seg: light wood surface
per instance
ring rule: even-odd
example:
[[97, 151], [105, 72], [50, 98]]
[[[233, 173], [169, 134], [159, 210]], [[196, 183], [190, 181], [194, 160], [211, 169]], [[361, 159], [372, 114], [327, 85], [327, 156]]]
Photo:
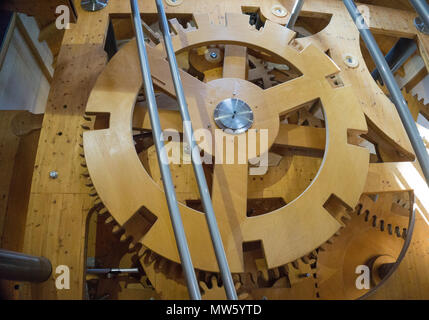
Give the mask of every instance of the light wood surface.
[[[333, 190], [350, 206], [355, 206], [361, 191], [379, 192], [385, 190], [403, 190], [403, 185], [392, 183], [386, 186], [380, 176], [386, 174], [391, 177], [390, 171], [369, 166], [369, 173], [375, 176], [375, 180], [365, 182], [369, 156], [366, 151], [347, 144], [347, 129], [353, 129], [360, 133], [366, 130], [362, 109], [372, 125], [397, 149], [412, 156], [410, 145], [393, 106], [372, 81], [361, 56], [357, 31], [339, 1], [329, 0], [306, 1], [302, 16], [314, 17], [334, 14], [328, 27], [320, 33], [297, 41], [299, 48], [310, 50], [302, 60], [283, 50], [292, 38], [290, 34], [279, 32], [274, 24], [268, 23], [261, 33], [275, 32], [278, 37], [262, 39], [256, 32], [249, 36], [243, 31], [214, 33], [220, 30], [215, 25], [206, 40], [197, 35], [184, 35], [188, 42], [175, 41], [175, 49], [190, 45], [197, 45], [208, 39], [228, 40], [230, 44], [241, 45], [249, 41], [249, 46], [266, 44], [270, 49], [274, 38], [278, 54], [294, 61], [304, 74], [314, 76], [321, 71], [339, 73], [347, 87], [336, 89], [336, 95], [329, 94], [333, 89], [320, 84], [320, 89], [308, 94], [305, 90], [273, 113], [286, 111], [299, 106], [295, 103], [320, 95], [327, 112], [328, 130], [304, 127], [280, 126], [269, 143], [320, 150], [327, 143], [325, 159], [317, 179], [300, 199], [301, 202], [324, 203]], [[79, 9], [79, 22], [66, 32], [58, 60], [41, 135], [33, 180], [26, 231], [25, 252], [38, 255], [46, 255], [55, 265], [68, 264], [76, 271], [72, 273], [73, 290], [57, 291], [52, 280], [42, 285], [33, 286], [31, 294], [22, 295], [26, 298], [82, 298], [86, 223], [86, 215], [94, 203], [89, 197], [79, 155], [82, 151], [79, 147], [82, 119], [89, 93], [106, 60], [103, 46], [109, 13], [129, 14], [129, 2], [112, 0], [104, 11], [89, 14]], [[116, 218], [122, 225], [140, 208], [142, 199], [163, 199], [162, 191], [144, 172], [140, 160], [129, 158], [122, 168], [115, 165], [116, 171], [108, 169], [107, 154], [100, 150], [104, 148], [112, 158], [135, 152], [131, 137], [132, 108], [140, 85], [137, 70], [126, 70], [122, 64], [137, 65], [134, 44], [128, 44], [117, 56], [128, 57], [114, 68], [112, 61], [103, 73], [107, 78], [127, 74], [127, 78], [119, 78], [114, 84], [98, 82], [97, 87], [118, 85], [120, 89], [114, 101], [103, 89], [95, 103], [87, 106], [94, 112], [116, 109], [111, 115], [110, 129], [90, 132], [94, 139], [89, 149], [85, 147], [85, 154], [103, 164], [95, 175], [101, 179], [96, 187], [111, 212], [119, 211], [112, 207], [115, 202], [124, 204]], [[241, 12], [243, 7], [256, 9], [260, 7], [268, 20], [278, 22], [270, 13], [272, 2], [231, 0], [213, 3], [206, 1], [185, 1], [178, 7], [165, 7], [169, 14], [194, 13], [209, 13], [199, 20], [199, 27], [208, 27], [208, 21], [237, 23], [240, 31], [240, 19], [225, 20], [224, 12]], [[415, 13], [370, 6], [372, 17], [370, 24], [372, 30], [378, 33], [415, 38], [417, 33], [412, 23]], [[277, 234], [289, 236], [288, 241], [297, 243], [297, 248], [280, 256], [267, 256], [271, 267], [288, 260], [327, 240], [327, 236], [339, 228], [339, 223], [329, 215], [324, 235], [308, 244], [305, 234], [296, 234], [279, 223], [278, 213], [270, 218], [270, 224], [283, 228], [282, 232], [268, 235], [267, 246], [277, 241]], [[154, 234], [168, 230], [170, 235], [158, 252], [173, 260], [178, 260], [165, 205], [152, 203], [153, 213], [161, 215], [151, 231]], [[166, 62], [158, 63], [163, 54], [153, 50], [150, 63], [156, 64], [154, 82], [164, 91], [174, 94]], [[206, 238], [192, 248], [193, 252], [205, 252], [207, 257], [200, 267], [216, 269], [209, 240]], [[266, 230], [259, 228], [262, 217], [245, 224], [244, 241], [265, 237]], [[304, 65], [311, 56], [314, 65], [317, 55], [329, 49], [336, 66], [327, 59], [316, 65], [328, 67], [329, 71], [316, 68], [306, 71]], [[199, 90], [204, 100], [213, 93], [205, 91], [210, 87], [184, 76], [187, 92], [193, 93]], [[209, 234], [200, 213], [182, 208], [182, 215], [195, 218], [199, 236]], [[360, 68], [348, 69], [342, 64], [344, 51], [352, 53], [360, 60]], [[315, 85], [301, 80], [270, 92], [293, 90]], [[113, 194], [102, 195], [109, 186], [125, 191], [128, 195], [124, 200]], [[154, 3], [140, 0], [140, 7], [144, 13], [156, 13]], [[356, 181], [356, 185], [347, 184], [352, 190], [334, 184], [349, 171], [348, 181]], [[150, 247], [157, 247], [157, 237], [149, 234], [142, 241]], [[256, 97], [261, 92], [249, 86], [244, 90], [246, 99]], [[196, 127], [204, 127], [211, 122], [205, 115], [195, 121]], [[149, 182], [142, 187], [138, 184], [130, 186], [137, 175]], [[293, 221], [296, 229], [307, 221], [305, 214]], [[427, 36], [418, 35], [421, 51], [426, 49]], [[178, 125], [174, 114], [170, 118], [162, 116], [167, 125]], [[59, 170], [60, 180], [49, 179], [50, 170]], [[244, 200], [242, 184], [237, 188], [238, 200]], [[319, 222], [316, 218], [313, 226], [305, 226], [309, 235]], [[190, 107], [197, 111], [200, 105], [191, 98]], [[281, 2], [289, 11], [294, 1]], [[119, 171], [132, 173], [132, 177], [119, 175]], [[269, 102], [279, 106], [278, 100], [274, 99]], [[310, 168], [319, 168], [316, 160]], [[118, 116], [118, 109], [127, 111]], [[217, 94], [215, 99], [221, 99], [223, 94]], [[423, 268], [418, 277], [425, 276]], [[341, 113], [330, 105], [341, 108]], [[341, 152], [331, 146], [340, 146]], [[230, 82], [241, 85], [240, 80]], [[344, 118], [347, 114], [346, 123], [339, 120]], [[261, 126], [271, 122], [261, 121]], [[107, 104], [100, 104], [105, 97]], [[148, 128], [146, 118], [143, 127]], [[329, 180], [325, 185], [319, 181]], [[299, 200], [288, 207], [296, 206]]]
[[[355, 205], [363, 188], [368, 162], [368, 153], [365, 149], [347, 144], [347, 130], [365, 133], [366, 125], [362, 113], [349, 88], [338, 88], [333, 90], [326, 77], [339, 71], [337, 66], [319, 50], [311, 45], [301, 51], [279, 44], [291, 42], [293, 34], [268, 20], [263, 31], [247, 32], [247, 17], [231, 14], [226, 16], [227, 26], [207, 24], [208, 17], [204, 15], [194, 15], [200, 31], [183, 33], [172, 39], [177, 53], [184, 48], [222, 40], [228, 43], [245, 44], [253, 48], [256, 44], [291, 62], [301, 70], [303, 77], [264, 91], [237, 79], [220, 79], [204, 84], [182, 71], [181, 75], [187, 97], [194, 128], [216, 128], [210, 115], [217, 102], [231, 95], [236, 87], [236, 96], [249, 102], [254, 108], [256, 121], [253, 128], [269, 129], [269, 146], [273, 144], [278, 131], [279, 121], [275, 116], [290, 111], [306, 102], [321, 98], [328, 121], [328, 145], [324, 162], [317, 178], [299, 199], [269, 215], [244, 219], [240, 213], [224, 221], [218, 211], [220, 230], [235, 229], [235, 222], [242, 228], [242, 240], [237, 240], [237, 233], [225, 233], [223, 239], [232, 272], [243, 272], [243, 267], [240, 262], [241, 241], [263, 240], [265, 249], [265, 257], [269, 267], [279, 266], [303, 256], [321, 244], [337, 231], [341, 224], [322, 207], [331, 195], [335, 194], [351, 207]], [[133, 149], [130, 126], [133, 106], [141, 83], [139, 72], [129, 67], [137, 63], [135, 43], [130, 42], [111, 61], [98, 80], [87, 105], [87, 113], [110, 112], [110, 129], [84, 132], [85, 157], [96, 190], [111, 213], [120, 224], [126, 223], [143, 204], [159, 219], [141, 240], [144, 245], [171, 260], [179, 261], [162, 192], [144, 171]], [[217, 268], [203, 215], [186, 207], [180, 206], [195, 266], [200, 269], [216, 271]], [[168, 66], [162, 59], [161, 50], [148, 47], [150, 62], [157, 66], [153, 71], [155, 83], [160, 89], [174, 95], [173, 87], [168, 75]], [[238, 205], [244, 185], [238, 177], [229, 187], [229, 194], [239, 197], [233, 202]], [[345, 172], [354, 178], [355, 186], [341, 187], [341, 177]], [[287, 242], [297, 243], [295, 247], [286, 248], [277, 241], [279, 235]], [[270, 225], [273, 231], [268, 234], [261, 225]], [[273, 38], [285, 40], [282, 42], [272, 42]], [[262, 108], [263, 113], [256, 112], [256, 106]], [[162, 245], [159, 238], [160, 233], [164, 235]], [[298, 90], [308, 84], [308, 90]], [[115, 191], [119, 188], [123, 191], [120, 195]], [[319, 221], [309, 225], [308, 220]], [[144, 189], [138, 185], [145, 185], [144, 192], [139, 191]], [[288, 100], [280, 97], [287, 94]], [[343, 113], [349, 114], [346, 120]], [[171, 235], [169, 241], [165, 235]]]

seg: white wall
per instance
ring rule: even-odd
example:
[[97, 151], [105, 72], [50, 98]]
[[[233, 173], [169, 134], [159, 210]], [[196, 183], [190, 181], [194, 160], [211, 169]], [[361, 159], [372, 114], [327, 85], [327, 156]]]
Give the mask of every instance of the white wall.
[[[13, 34], [4, 62], [0, 71], [0, 110], [28, 110], [34, 113], [43, 113], [45, 109], [50, 87], [49, 83], [45, 77], [22, 36], [16, 26]], [[52, 73], [52, 55], [46, 43], [40, 43], [38, 40], [39, 30], [34, 18], [20, 15], [21, 20], [30, 36], [40, 55], [45, 62]]]

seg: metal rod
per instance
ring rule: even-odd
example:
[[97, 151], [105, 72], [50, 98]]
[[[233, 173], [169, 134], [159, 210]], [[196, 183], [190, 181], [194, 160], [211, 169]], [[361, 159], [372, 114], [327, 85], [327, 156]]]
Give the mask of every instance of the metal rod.
[[371, 32], [365, 22], [361, 14], [357, 8], [353, 0], [343, 0], [346, 7], [355, 23], [359, 22], [358, 29], [375, 63], [380, 74], [390, 93], [399, 115], [410, 140], [425, 177], [428, 185], [429, 185], [429, 156], [407, 104], [391, 71], [384, 57]]
[[52, 267], [50, 262], [47, 258], [28, 255], [11, 251], [0, 249], [0, 279], [12, 280], [17, 281], [40, 282], [48, 280], [52, 272]]
[[133, 274], [140, 273], [139, 269], [137, 268], [89, 268], [91, 269], [87, 269], [86, 272], [88, 274], [115, 274], [126, 273]]
[[292, 29], [293, 29], [298, 18], [302, 9], [304, 2], [304, 0], [297, 0], [295, 3], [293, 8], [291, 14], [290, 18], [286, 26], [287, 28]]
[[398, 268], [401, 263], [405, 257], [406, 254], [411, 243], [412, 237], [414, 231], [415, 219], [416, 210], [415, 205], [410, 207], [409, 221], [408, 225], [407, 234], [402, 248], [395, 263], [392, 265], [379, 283], [369, 291], [362, 296], [357, 299], [359, 300], [365, 300], [376, 292], [381, 287], [382, 287]]
[[163, 184], [168, 206], [175, 237], [182, 265], [186, 279], [190, 298], [194, 300], [201, 300], [201, 295], [193, 266], [179, 209], [166, 153], [162, 139], [162, 131], [151, 76], [150, 66], [148, 60], [145, 44], [140, 13], [138, 6], [137, 0], [130, 0], [131, 7], [132, 11], [133, 23], [136, 35], [137, 47], [139, 55], [142, 76], [145, 95], [147, 102], [150, 118], [151, 126], [154, 138], [154, 143], [156, 148]]
[[429, 5], [426, 0], [410, 0], [411, 5], [412, 5], [424, 23], [427, 29], [428, 27], [429, 29]]
[[[393, 74], [401, 68], [404, 63], [417, 51], [417, 45], [414, 39], [401, 38], [398, 41], [388, 53], [385, 58]], [[382, 79], [381, 78], [377, 68], [372, 72], [373, 79], [377, 81]]]
[[203, 168], [201, 164], [200, 151], [193, 138], [193, 130], [187, 104], [173, 47], [167, 19], [163, 5], [162, 0], [156, 0], [159, 19], [160, 28], [163, 34], [164, 44], [167, 54], [176, 94], [184, 127], [184, 136], [190, 148], [192, 162], [202, 202], [215, 253], [219, 267], [227, 297], [229, 300], [237, 300], [237, 296], [225, 252], [212, 204], [209, 189], [207, 185]]

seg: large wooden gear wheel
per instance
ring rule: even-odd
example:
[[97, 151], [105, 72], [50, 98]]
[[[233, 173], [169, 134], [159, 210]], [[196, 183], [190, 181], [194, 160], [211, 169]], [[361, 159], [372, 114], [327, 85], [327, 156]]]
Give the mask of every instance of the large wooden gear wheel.
[[[267, 20], [263, 29], [257, 30], [249, 26], [248, 15], [226, 14], [225, 25], [211, 24], [207, 15], [195, 15], [196, 31], [176, 27], [173, 43], [177, 54], [190, 48], [211, 44], [237, 45], [268, 53], [273, 57], [287, 61], [302, 73], [301, 77], [265, 90], [242, 78], [223, 78], [204, 83], [183, 71], [181, 75], [194, 130], [204, 128], [213, 131], [217, 128], [212, 116], [214, 109], [222, 100], [233, 97], [245, 101], [255, 114], [252, 129], [268, 129], [268, 149], [272, 146], [281, 132], [280, 117], [311, 101], [321, 99], [326, 123], [326, 146], [323, 161], [315, 179], [299, 197], [278, 210], [255, 217], [246, 217], [248, 164], [214, 164], [212, 196], [216, 216], [230, 267], [233, 273], [244, 273], [243, 242], [261, 241], [268, 269], [289, 263], [311, 252], [332, 237], [342, 226], [341, 220], [333, 211], [335, 207], [354, 208], [365, 186], [369, 162], [368, 150], [349, 143], [349, 136], [367, 131], [365, 117], [351, 89], [347, 87], [333, 87], [329, 77], [340, 72], [337, 65], [324, 53], [311, 44], [304, 48], [294, 47], [295, 32]], [[136, 152], [132, 135], [133, 129], [136, 125], [135, 111], [142, 124], [144, 111], [134, 110], [142, 83], [135, 40], [131, 41], [114, 56], [98, 79], [87, 104], [87, 114], [110, 114], [109, 128], [84, 132], [85, 157], [91, 178], [99, 196], [108, 210], [122, 227], [135, 230], [147, 210], [157, 217], [149, 231], [136, 239], [146, 247], [169, 260], [180, 262], [163, 190], [153, 180], [143, 166]], [[204, 214], [179, 203], [181, 213], [194, 265], [196, 269], [219, 272], [205, 219]], [[174, 97], [175, 93], [163, 47], [161, 43], [157, 47], [147, 46], [155, 86]], [[233, 135], [222, 133], [229, 139], [233, 139]]]

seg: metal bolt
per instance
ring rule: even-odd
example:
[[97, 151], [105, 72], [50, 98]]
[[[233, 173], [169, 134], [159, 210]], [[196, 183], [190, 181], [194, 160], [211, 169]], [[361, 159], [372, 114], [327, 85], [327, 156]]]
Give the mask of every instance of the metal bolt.
[[311, 275], [310, 273], [303, 273], [305, 274], [301, 274], [300, 277], [304, 278], [308, 278], [312, 276]]
[[57, 179], [58, 177], [58, 172], [56, 171], [50, 171], [49, 174], [50, 178], [53, 179]]
[[421, 17], [416, 17], [414, 21], [414, 23], [416, 27], [418, 30], [419, 31], [425, 34], [429, 35], [429, 26], [426, 26]]

